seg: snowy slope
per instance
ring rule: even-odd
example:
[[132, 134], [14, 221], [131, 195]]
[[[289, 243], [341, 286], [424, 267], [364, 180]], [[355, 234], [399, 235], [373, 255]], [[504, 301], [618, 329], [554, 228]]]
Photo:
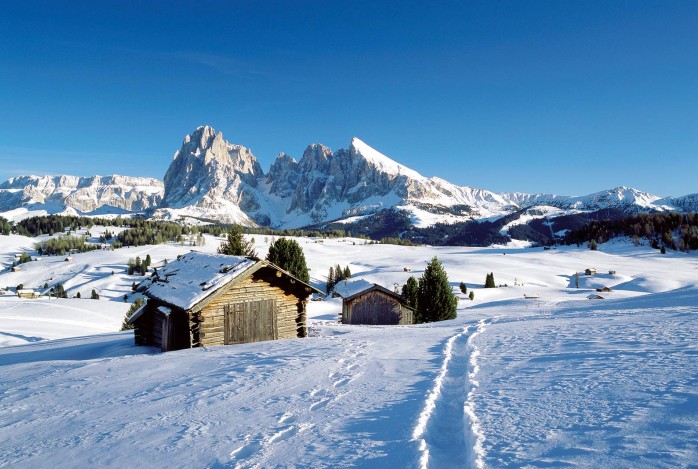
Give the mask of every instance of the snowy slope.
[[[369, 245], [354, 239], [315, 240], [298, 238], [311, 268], [311, 283], [320, 287], [330, 266], [349, 264], [354, 277], [390, 287], [420, 273], [434, 254], [442, 260], [454, 289], [462, 280], [475, 295], [475, 302], [460, 298], [457, 320], [414, 326], [346, 326], [335, 323], [341, 307], [338, 299], [309, 303], [309, 338], [162, 353], [147, 347], [135, 347], [129, 332], [47, 341], [57, 324], [16, 320], [7, 316], [45, 317], [35, 301], [0, 297], [0, 328], [27, 344], [0, 348], [0, 422], [0, 465], [16, 467], [134, 466], [227, 467], [311, 466], [316, 467], [498, 467], [502, 466], [687, 467], [698, 461], [698, 368], [694, 338], [698, 330], [698, 258], [695, 254], [667, 253], [618, 241], [600, 245], [598, 251], [574, 248], [543, 250], [516, 247], [442, 248]], [[90, 254], [88, 270], [120, 269], [135, 249]], [[189, 252], [187, 246], [142, 247], [159, 258]], [[118, 321], [76, 311], [83, 321], [105, 330]], [[114, 301], [69, 300], [81, 306], [123, 305], [115, 291]], [[602, 285], [613, 288], [604, 301], [584, 299]], [[481, 288], [487, 272], [494, 272], [496, 283], [510, 286], [493, 289]], [[580, 289], [575, 288], [574, 273], [595, 266], [599, 274], [580, 277]], [[270, 238], [254, 236], [259, 255], [264, 257]], [[46, 263], [46, 275], [60, 275], [56, 265]], [[218, 241], [207, 237], [206, 251], [213, 252]], [[91, 333], [76, 326], [75, 335]]]

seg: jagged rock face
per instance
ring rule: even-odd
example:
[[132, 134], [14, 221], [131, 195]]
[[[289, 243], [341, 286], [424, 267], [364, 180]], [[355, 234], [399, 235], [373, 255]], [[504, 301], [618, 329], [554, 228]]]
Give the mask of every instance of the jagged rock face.
[[216, 133], [209, 125], [197, 129], [194, 133], [186, 136], [180, 150], [176, 152], [173, 161], [167, 171], [164, 180], [165, 193], [162, 207], [175, 208], [194, 207], [203, 212], [209, 213], [224, 221], [240, 222], [250, 224], [245, 213], [259, 209], [256, 193], [259, 180], [264, 174], [257, 160], [247, 147], [232, 144], [224, 140], [221, 132]]
[[163, 184], [157, 179], [114, 175], [102, 177], [50, 176], [23, 176], [9, 179], [0, 185], [0, 210], [8, 210], [23, 206], [35, 204], [54, 204], [71, 208], [81, 212], [91, 212], [103, 206], [109, 206], [128, 211], [142, 211], [155, 207], [160, 203], [163, 193]]
[[361, 146], [366, 145], [355, 138], [348, 150], [341, 149], [334, 153], [328, 148], [319, 144], [310, 145], [306, 150], [299, 164], [299, 182], [292, 198], [288, 211], [304, 212], [309, 213], [314, 220], [319, 221], [326, 216], [328, 208], [340, 202], [356, 204], [372, 197], [382, 197], [394, 191], [400, 196], [407, 195], [406, 186], [408, 182], [407, 176], [388, 171], [374, 164], [363, 155]]
[[270, 186], [270, 193], [282, 198], [287, 198], [291, 197], [298, 187], [300, 175], [299, 166], [295, 159], [282, 152], [277, 157], [275, 161], [272, 165], [266, 177], [266, 181]]
[[686, 212], [698, 212], [698, 193], [679, 197], [674, 197], [662, 200]]

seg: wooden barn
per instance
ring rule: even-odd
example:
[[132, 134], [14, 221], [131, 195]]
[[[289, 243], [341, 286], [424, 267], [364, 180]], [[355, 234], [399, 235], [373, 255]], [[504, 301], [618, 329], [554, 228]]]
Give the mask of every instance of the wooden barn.
[[342, 305], [341, 322], [345, 324], [388, 325], [404, 325], [413, 324], [414, 310], [406, 304], [402, 296], [377, 284], [372, 284], [363, 280], [352, 282], [342, 282], [334, 288], [336, 293], [343, 298]]
[[131, 316], [128, 323], [133, 324], [136, 344], [160, 347], [164, 351], [203, 346], [226, 345], [306, 336], [306, 302], [313, 292], [322, 293], [271, 263], [253, 258], [191, 252], [159, 269], [157, 275], [141, 283], [137, 289], [148, 297], [146, 304]]

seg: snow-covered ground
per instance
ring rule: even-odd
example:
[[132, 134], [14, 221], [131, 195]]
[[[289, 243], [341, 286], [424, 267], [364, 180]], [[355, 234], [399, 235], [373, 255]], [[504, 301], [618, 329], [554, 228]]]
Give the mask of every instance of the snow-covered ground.
[[[321, 288], [330, 265], [349, 265], [354, 277], [392, 287], [420, 274], [434, 254], [442, 261], [454, 288], [463, 280], [476, 300], [460, 299], [457, 320], [414, 326], [349, 326], [337, 324], [339, 300], [309, 303], [310, 338], [159, 353], [148, 347], [134, 347], [131, 332], [116, 332], [127, 306], [121, 299], [139, 279], [124, 272], [128, 258], [150, 254], [155, 265], [193, 248], [179, 245], [154, 246], [77, 254], [71, 264], [50, 258], [28, 264], [21, 272], [0, 273], [0, 285], [42, 286], [47, 277], [62, 281], [70, 292], [100, 288], [101, 300], [0, 298], [0, 356], [0, 466], [25, 467], [125, 466], [230, 467], [542, 467], [690, 467], [698, 460], [698, 256], [679, 253], [666, 254], [622, 242], [601, 245], [597, 252], [576, 248], [546, 250], [514, 246], [481, 248], [369, 245], [354, 239], [316, 241], [299, 238], [310, 266], [312, 283]], [[33, 241], [0, 236], [0, 253], [32, 248]], [[258, 254], [264, 256], [272, 237], [254, 236]], [[493, 272], [498, 289], [481, 288], [488, 272]], [[220, 241], [208, 236], [203, 251], [213, 252]], [[597, 268], [597, 276], [584, 276], [585, 268]], [[606, 299], [586, 300], [591, 292]], [[613, 292], [595, 292], [606, 285]], [[574, 272], [581, 272], [577, 289]]]

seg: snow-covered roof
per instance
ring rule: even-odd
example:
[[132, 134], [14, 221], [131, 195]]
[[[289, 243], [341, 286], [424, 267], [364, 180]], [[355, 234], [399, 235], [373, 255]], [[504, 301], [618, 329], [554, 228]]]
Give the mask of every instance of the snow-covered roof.
[[171, 262], [159, 270], [157, 276], [144, 281], [145, 293], [150, 297], [156, 298], [179, 308], [188, 310], [214, 292], [219, 288], [237, 277], [258, 262], [252, 258], [195, 252], [190, 252]]
[[341, 281], [334, 286], [334, 292], [341, 297], [347, 298], [361, 292], [372, 288], [375, 284], [362, 279], [359, 279], [350, 281], [345, 280]]

